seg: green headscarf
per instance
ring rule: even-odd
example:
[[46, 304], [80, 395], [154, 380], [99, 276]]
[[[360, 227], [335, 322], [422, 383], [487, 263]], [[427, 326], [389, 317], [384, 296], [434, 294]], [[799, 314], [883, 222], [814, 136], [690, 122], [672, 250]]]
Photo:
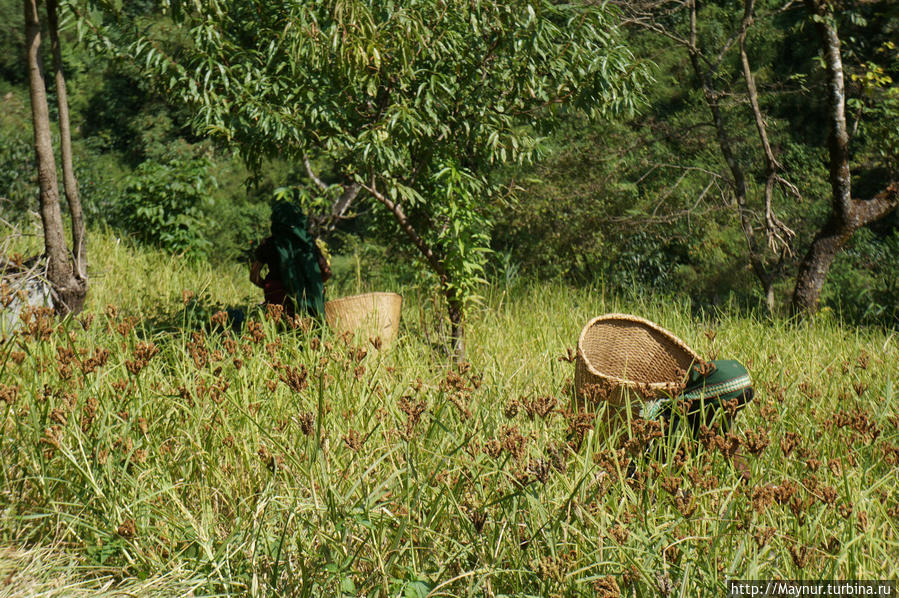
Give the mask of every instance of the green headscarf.
[[271, 223], [272, 242], [278, 257], [280, 276], [288, 295], [295, 301], [297, 313], [305, 312], [315, 318], [321, 318], [324, 313], [324, 300], [322, 276], [315, 251], [314, 241], [307, 231], [307, 217], [296, 203], [279, 201], [272, 204]]

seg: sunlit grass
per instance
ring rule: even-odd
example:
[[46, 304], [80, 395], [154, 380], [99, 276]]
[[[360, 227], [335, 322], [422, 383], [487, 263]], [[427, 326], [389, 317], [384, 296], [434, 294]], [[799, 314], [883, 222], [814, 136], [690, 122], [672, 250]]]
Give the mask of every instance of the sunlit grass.
[[[447, 357], [430, 293], [406, 288], [401, 334], [393, 346], [378, 351], [368, 338], [353, 339], [284, 326], [251, 309], [260, 298], [241, 267], [217, 268], [132, 247], [100, 233], [92, 238], [92, 291], [85, 315], [61, 323], [33, 316], [30, 333], [8, 339], [0, 353], [0, 470], [0, 530], [4, 544], [21, 555], [54, 547], [42, 571], [60, 571], [76, 593], [108, 583], [135, 583], [130, 593], [147, 595], [197, 593], [328, 595], [617, 595], [721, 595], [726, 578], [888, 578], [893, 575], [897, 544], [899, 438], [895, 388], [899, 359], [896, 336], [880, 331], [844, 327], [829, 313], [803, 324], [724, 311], [711, 318], [695, 318], [688, 303], [646, 298], [628, 300], [551, 283], [491, 288], [468, 322], [468, 367], [454, 367]], [[749, 367], [759, 394], [739, 417], [732, 437], [674, 438], [664, 459], [654, 461], [624, 435], [603, 439], [590, 428], [592, 420], [569, 409], [573, 365], [563, 360], [587, 319], [610, 310], [634, 313], [660, 323], [707, 358], [737, 358]], [[224, 306], [243, 306], [254, 323], [239, 336], [214, 328], [209, 319]], [[0, 593], [27, 594], [28, 578], [13, 575]], [[341, 276], [332, 296], [355, 291], [354, 276]], [[625, 476], [631, 459], [636, 460], [636, 475]]]

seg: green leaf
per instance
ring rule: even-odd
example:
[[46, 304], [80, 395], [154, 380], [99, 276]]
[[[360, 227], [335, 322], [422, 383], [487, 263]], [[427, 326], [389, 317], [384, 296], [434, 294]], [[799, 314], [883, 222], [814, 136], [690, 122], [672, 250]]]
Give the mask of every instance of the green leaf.
[[407, 583], [404, 590], [404, 598], [427, 598], [428, 595], [433, 588], [431, 584], [423, 580], [415, 580]]

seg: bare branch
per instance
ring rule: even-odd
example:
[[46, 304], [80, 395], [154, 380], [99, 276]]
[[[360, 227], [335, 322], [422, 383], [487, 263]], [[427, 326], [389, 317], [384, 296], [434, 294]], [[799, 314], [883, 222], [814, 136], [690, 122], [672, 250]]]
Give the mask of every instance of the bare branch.
[[401, 204], [392, 200], [378, 191], [374, 176], [368, 185], [362, 185], [374, 198], [385, 206], [393, 215], [402, 230], [423, 256], [431, 267], [438, 275], [445, 286], [447, 282], [447, 273], [443, 263], [434, 252], [432, 248], [422, 238], [409, 221]]
[[884, 190], [869, 200], [853, 200], [853, 215], [856, 220], [864, 224], [870, 223], [883, 217], [899, 206], [899, 181], [893, 181], [888, 184]]
[[346, 186], [342, 194], [333, 205], [332, 210], [332, 219], [335, 221], [344, 218], [350, 206], [357, 196], [362, 187], [357, 183], [353, 183]]
[[795, 232], [785, 225], [775, 214], [772, 207], [774, 190], [776, 183], [780, 182], [798, 195], [798, 189], [778, 174], [782, 167], [775, 157], [768, 138], [765, 121], [760, 108], [755, 80], [749, 62], [745, 44], [747, 32], [753, 21], [754, 0], [744, 0], [744, 13], [739, 40], [740, 59], [748, 96], [760, 141], [764, 151], [766, 166], [766, 182], [764, 194], [766, 234], [769, 247], [774, 252], [778, 252], [778, 246], [782, 247], [785, 252], [792, 254], [790, 243], [795, 236]]
[[317, 176], [312, 169], [310, 161], [307, 155], [303, 154], [303, 161], [307, 174], [317, 187], [323, 191], [328, 189], [328, 185]]

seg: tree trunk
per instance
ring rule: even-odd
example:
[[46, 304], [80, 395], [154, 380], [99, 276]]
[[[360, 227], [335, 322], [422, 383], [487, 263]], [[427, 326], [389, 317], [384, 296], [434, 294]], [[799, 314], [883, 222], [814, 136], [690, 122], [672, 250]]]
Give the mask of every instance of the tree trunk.
[[84, 281], [85, 291], [87, 284], [85, 226], [76, 177], [74, 173], [69, 113], [66, 84], [63, 69], [58, 29], [57, 0], [47, 0], [48, 28], [52, 50], [59, 119], [60, 142], [64, 187], [72, 222], [72, 237], [75, 274], [78, 279]]
[[829, 6], [824, 0], [806, 0], [806, 5], [810, 13], [818, 17], [814, 23], [820, 42], [828, 79], [828, 122], [829, 177], [831, 185], [831, 212], [826, 222], [815, 238], [800, 266], [793, 296], [793, 310], [799, 312], [814, 312], [818, 306], [821, 290], [829, 269], [838, 253], [856, 230], [885, 216], [899, 204], [899, 182], [890, 182], [882, 193], [869, 200], [856, 200], [851, 197], [851, 175], [849, 163], [849, 136], [847, 131], [845, 113], [845, 91], [839, 38]]
[[[742, 231], [747, 244], [749, 262], [753, 273], [758, 280], [765, 298], [765, 303], [769, 313], [773, 314], [775, 305], [774, 284], [776, 276], [776, 268], [769, 268], [764, 257], [764, 247], [759, 247], [752, 221], [752, 213], [748, 206], [748, 193], [745, 173], [737, 158], [722, 112], [719, 100], [720, 93], [713, 86], [713, 71], [706, 71], [702, 65], [701, 51], [698, 42], [696, 4], [695, 0], [690, 3], [690, 32], [687, 47], [694, 73], [699, 82], [706, 104], [710, 110], [717, 137], [719, 148], [731, 173], [733, 192]], [[744, 40], [746, 32], [752, 21], [753, 0], [746, 0], [740, 35], [742, 62], [750, 100], [753, 104], [757, 118], [761, 118], [754, 95], [755, 91], [754, 79], [745, 56]], [[758, 127], [761, 141], [767, 157], [773, 159], [768, 142], [765, 129], [763, 125]]]
[[448, 312], [451, 328], [451, 336], [452, 350], [454, 358], [457, 363], [464, 361], [465, 355], [463, 310], [461, 301], [455, 298], [455, 293], [447, 292]]
[[772, 278], [769, 277], [761, 281], [765, 298], [765, 302], [768, 314], [774, 314], [774, 311], [776, 303], [775, 301], [774, 286]]
[[80, 310], [84, 303], [85, 287], [74, 275], [66, 246], [60, 206], [55, 160], [53, 152], [47, 98], [41, 56], [41, 29], [37, 0], [24, 0], [26, 46], [29, 75], [29, 85], [40, 193], [40, 211], [44, 232], [45, 250], [47, 261], [47, 278], [55, 292], [55, 306], [57, 313], [63, 314]]
[[817, 308], [821, 291], [828, 272], [836, 256], [851, 236], [855, 228], [842, 221], [838, 214], [832, 214], [823, 227], [817, 234], [804, 258], [800, 265], [793, 297], [793, 305], [794, 311], [803, 312], [814, 312]]
[[378, 191], [373, 183], [363, 187], [368, 191], [381, 203], [390, 210], [400, 227], [426, 260], [434, 272], [438, 275], [446, 300], [451, 329], [451, 336], [452, 352], [457, 363], [463, 361], [465, 356], [464, 337], [464, 312], [462, 304], [455, 291], [449, 284], [448, 274], [442, 260], [417, 232], [409, 221], [401, 204], [392, 200]]
[[870, 200], [851, 200], [847, 206], [848, 218], [844, 218], [840, 210], [833, 208], [830, 216], [813, 241], [799, 268], [796, 285], [793, 296], [793, 311], [812, 313], [817, 309], [821, 291], [830, 267], [837, 255], [856, 230], [883, 217], [899, 206], [899, 180], [889, 184], [885, 190]]

